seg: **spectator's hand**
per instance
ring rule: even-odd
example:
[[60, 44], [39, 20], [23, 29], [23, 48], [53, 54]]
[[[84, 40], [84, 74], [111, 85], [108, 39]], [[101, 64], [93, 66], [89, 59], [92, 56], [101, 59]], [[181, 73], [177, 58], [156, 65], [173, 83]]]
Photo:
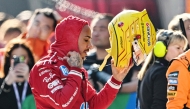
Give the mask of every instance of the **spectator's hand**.
[[83, 64], [83, 60], [79, 53], [78, 53], [74, 51], [70, 52], [68, 52], [67, 56], [64, 57], [65, 60], [67, 60], [68, 64], [72, 67], [82, 68]]
[[25, 63], [18, 63], [15, 67], [13, 63], [14, 63], [14, 60], [11, 60], [11, 66], [9, 70], [9, 72], [5, 79], [6, 84], [11, 85], [15, 82], [22, 82], [26, 80], [28, 80], [29, 74], [29, 66]]
[[23, 79], [22, 78], [25, 80], [28, 80], [29, 74], [29, 66], [25, 63], [18, 63], [14, 68], [14, 70], [19, 80], [19, 78]]
[[131, 69], [134, 64], [133, 63], [127, 67], [123, 68], [118, 68], [115, 66], [114, 65], [114, 60], [111, 60], [112, 73], [114, 78], [119, 81], [123, 81], [123, 80], [128, 73], [130, 69]]

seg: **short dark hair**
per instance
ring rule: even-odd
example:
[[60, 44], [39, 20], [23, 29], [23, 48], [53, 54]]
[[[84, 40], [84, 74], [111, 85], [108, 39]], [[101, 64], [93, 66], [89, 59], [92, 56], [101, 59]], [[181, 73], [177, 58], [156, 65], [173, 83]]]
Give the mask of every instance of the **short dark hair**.
[[57, 20], [53, 9], [49, 8], [44, 8], [40, 9], [36, 9], [32, 17], [30, 17], [34, 19], [37, 15], [42, 14], [47, 17], [53, 20], [54, 24], [53, 22], [53, 31], [54, 31], [58, 21]]
[[101, 13], [99, 14], [98, 14], [92, 19], [91, 24], [95, 21], [100, 20], [102, 20], [105, 19], [109, 21], [107, 22], [111, 22], [114, 17], [115, 16], [109, 13]]

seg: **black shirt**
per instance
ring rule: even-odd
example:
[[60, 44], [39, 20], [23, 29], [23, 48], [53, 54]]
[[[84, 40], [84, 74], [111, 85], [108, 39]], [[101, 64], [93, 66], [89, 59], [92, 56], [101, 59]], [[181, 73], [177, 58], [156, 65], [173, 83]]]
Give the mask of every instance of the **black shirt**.
[[[84, 62], [84, 68], [88, 70], [92, 64], [96, 63], [97, 64], [101, 65], [103, 62], [103, 60], [97, 60], [97, 57], [95, 52], [93, 53], [88, 56], [87, 57], [85, 61]], [[133, 75], [133, 71], [135, 70], [139, 71], [141, 67], [141, 65], [137, 66], [133, 66], [130, 70], [126, 77], [124, 78], [123, 83], [125, 83], [130, 82]], [[112, 75], [111, 64], [111, 56], [107, 61], [106, 65], [103, 69], [102, 71], [103, 71], [111, 76]], [[92, 79], [94, 83], [94, 87], [98, 92], [99, 90], [99, 88], [97, 84], [96, 85], [97, 80], [97, 76], [93, 76]]]
[[167, 72], [169, 62], [167, 60], [163, 59], [157, 59], [154, 64], [147, 70], [142, 80], [143, 81], [139, 81], [138, 92], [139, 101], [140, 105], [140, 109], [166, 109], [167, 95], [167, 85], [166, 70]]
[[[18, 109], [18, 107], [15, 93], [13, 87], [13, 85], [9, 86], [6, 84], [5, 83], [5, 88], [9, 90], [8, 92], [1, 91], [3, 92], [0, 94], [0, 109]], [[18, 91], [20, 98], [21, 98], [24, 86], [24, 82], [22, 83], [21, 84], [21, 85], [16, 84], [18, 89]], [[31, 89], [29, 85], [29, 83], [27, 87], [26, 97], [31, 94], [32, 94]], [[4, 78], [0, 79], [0, 86], [1, 86], [4, 80]]]

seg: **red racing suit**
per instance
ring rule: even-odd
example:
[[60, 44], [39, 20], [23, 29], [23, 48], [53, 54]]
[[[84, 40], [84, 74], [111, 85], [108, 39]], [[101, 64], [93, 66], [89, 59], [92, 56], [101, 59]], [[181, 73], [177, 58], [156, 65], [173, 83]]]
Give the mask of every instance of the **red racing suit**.
[[[85, 69], [81, 68], [70, 67], [66, 61], [62, 58], [70, 51], [78, 51], [78, 38], [83, 27], [89, 23], [78, 18], [70, 16], [62, 21], [56, 28], [56, 32], [55, 42], [51, 46], [51, 53], [37, 62], [33, 68], [30, 73], [29, 82], [33, 92], [36, 103], [37, 109], [104, 109], [108, 108], [113, 101], [116, 96], [121, 85], [121, 83], [112, 77], [108, 81], [102, 90], [98, 94], [93, 88], [88, 81], [88, 77], [87, 73]], [[72, 26], [76, 27], [74, 30]]]

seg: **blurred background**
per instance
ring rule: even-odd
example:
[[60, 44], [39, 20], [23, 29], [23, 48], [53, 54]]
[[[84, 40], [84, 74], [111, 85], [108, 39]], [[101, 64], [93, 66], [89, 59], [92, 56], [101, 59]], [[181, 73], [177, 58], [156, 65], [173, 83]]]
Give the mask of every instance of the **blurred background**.
[[22, 11], [26, 10], [30, 10], [33, 11], [38, 8], [43, 8], [47, 7], [52, 8], [56, 10], [60, 13], [62, 17], [65, 17], [71, 14], [71, 15], [75, 15], [83, 18], [89, 21], [91, 21], [91, 20], [95, 14], [100, 13], [111, 13], [115, 15], [124, 9], [134, 9], [140, 11], [144, 10], [142, 9], [147, 9], [150, 18], [157, 29], [163, 28], [167, 28], [167, 26], [169, 22], [175, 15], [180, 14], [184, 12], [190, 12], [190, 0], [0, 0], [0, 12], [4, 12], [11, 15], [15, 17]]

